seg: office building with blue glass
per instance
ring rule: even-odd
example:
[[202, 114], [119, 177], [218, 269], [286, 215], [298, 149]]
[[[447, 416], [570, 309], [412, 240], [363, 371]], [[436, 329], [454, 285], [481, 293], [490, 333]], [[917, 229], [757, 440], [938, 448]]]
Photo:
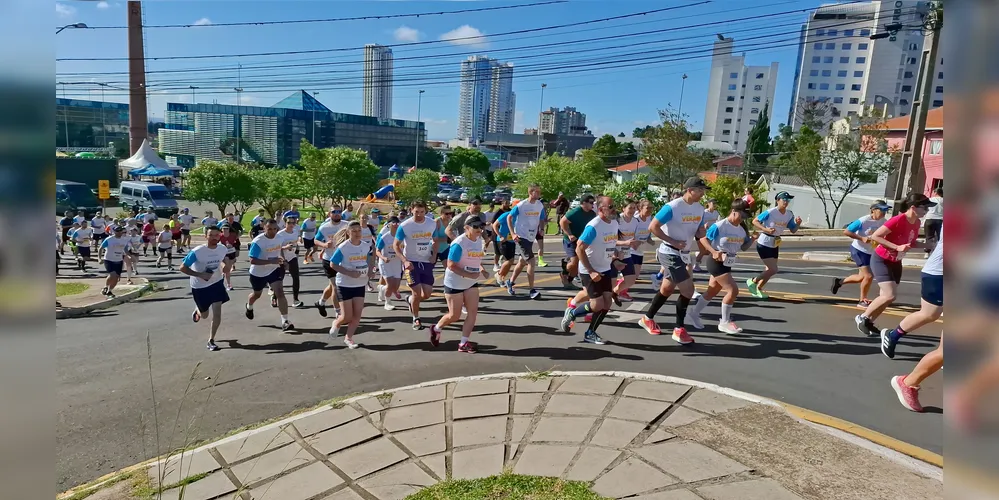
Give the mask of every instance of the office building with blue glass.
[[185, 167], [192, 167], [202, 160], [236, 160], [271, 165], [288, 165], [299, 161], [301, 140], [305, 139], [320, 148], [343, 146], [366, 151], [378, 166], [412, 165], [417, 143], [425, 144], [426, 130], [423, 122], [389, 119], [333, 112], [305, 91], [298, 91], [270, 107], [202, 104], [167, 103], [165, 127], [159, 131], [160, 152], [166, 156], [168, 162]]
[[110, 142], [128, 147], [129, 133], [129, 109], [127, 104], [99, 101], [75, 99], [56, 98], [56, 147], [70, 150], [106, 148]]

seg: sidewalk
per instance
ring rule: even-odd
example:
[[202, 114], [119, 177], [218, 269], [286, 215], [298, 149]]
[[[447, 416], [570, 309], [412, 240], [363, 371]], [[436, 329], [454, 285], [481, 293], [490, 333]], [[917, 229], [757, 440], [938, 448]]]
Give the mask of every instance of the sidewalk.
[[56, 319], [80, 316], [84, 315], [94, 310], [109, 308], [119, 304], [133, 300], [151, 287], [145, 278], [133, 277], [133, 285], [126, 285], [124, 277], [114, 289], [115, 298], [109, 299], [100, 293], [105, 284], [105, 278], [83, 278], [67, 276], [56, 276], [57, 282], [83, 283], [89, 285], [87, 289], [80, 293], [56, 298], [63, 307], [56, 307]]
[[[589, 483], [594, 491], [606, 497], [652, 500], [743, 500], [943, 498], [942, 470], [856, 438], [844, 439], [832, 432], [792, 417], [776, 402], [706, 384], [659, 376], [618, 373], [597, 374], [554, 373], [535, 377], [513, 374], [454, 379], [356, 397], [239, 434], [137, 470], [155, 485], [185, 483], [185, 500], [224, 498], [294, 500], [400, 499], [442, 480], [488, 477], [510, 471], [516, 474], [557, 477]], [[89, 496], [92, 500], [129, 499], [124, 482]], [[163, 499], [178, 499], [180, 487], [165, 490]]]
[[[839, 263], [846, 262], [853, 262], [849, 252], [803, 252], [801, 259], [806, 260], [829, 262], [835, 262]], [[903, 258], [903, 266], [908, 267], [922, 268], [926, 263], [926, 258]]]

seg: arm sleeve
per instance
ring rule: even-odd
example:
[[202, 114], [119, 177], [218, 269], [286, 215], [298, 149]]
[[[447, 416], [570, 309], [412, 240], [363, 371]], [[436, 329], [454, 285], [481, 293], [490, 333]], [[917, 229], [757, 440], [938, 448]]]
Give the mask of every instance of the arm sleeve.
[[330, 259], [330, 262], [334, 264], [339, 265], [343, 262], [343, 254], [339, 248], [337, 248]]
[[707, 229], [705, 237], [711, 242], [716, 243], [718, 238], [719, 231], [718, 230], [718, 226], [715, 224], [713, 224]]
[[249, 257], [254, 258], [260, 258], [262, 251], [259, 245], [255, 242], [250, 244], [249, 252], [248, 253]]
[[846, 229], [850, 232], [858, 234], [862, 228], [862, 223], [859, 218], [848, 225]]
[[400, 226], [397, 230], [395, 237], [396, 240], [401, 241], [399, 242], [405, 241], [405, 236], [404, 229], [401, 224]]
[[592, 244], [596, 237], [596, 232], [593, 226], [587, 226], [584, 230], [579, 240], [588, 245]]
[[762, 212], [757, 218], [758, 222], [765, 223], [769, 218], [770, 214], [770, 210], [769, 210]]
[[662, 207], [655, 215], [655, 219], [664, 224], [671, 220], [673, 216], [673, 211], [671, 205], [667, 204]]
[[795, 231], [797, 230], [798, 226], [795, 220], [794, 221], [795, 217], [792, 211], [791, 214], [791, 218], [789, 219], [788, 226], [787, 226], [790, 230]]
[[315, 238], [316, 241], [325, 242], [326, 238], [323, 232], [321, 231], [317, 231]]
[[459, 262], [463, 254], [461, 246], [457, 244], [452, 244], [449, 251], [448, 256], [448, 260], [452, 262]]
[[108, 248], [110, 239], [107, 238], [103, 240], [100, 246], [101, 249], [104, 249]]
[[185, 257], [183, 261], [183, 265], [190, 267], [194, 265], [197, 261], [196, 253], [192, 251], [188, 253]]

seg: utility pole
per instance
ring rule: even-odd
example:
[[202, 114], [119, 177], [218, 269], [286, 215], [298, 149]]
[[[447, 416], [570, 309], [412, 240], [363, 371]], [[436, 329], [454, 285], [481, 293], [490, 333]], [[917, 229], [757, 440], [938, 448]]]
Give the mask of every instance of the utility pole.
[[[899, 171], [896, 180], [894, 199], [895, 214], [901, 212], [901, 201], [909, 193], [916, 189], [917, 180], [923, 171], [922, 156], [926, 121], [932, 94], [935, 71], [935, 63], [938, 57], [939, 36], [943, 23], [943, 10], [939, 4], [934, 4], [927, 16], [924, 26], [927, 38], [921, 55], [920, 68], [917, 83], [917, 91], [913, 99]], [[886, 34], [880, 34], [882, 38]]]
[[540, 161], [542, 149], [542, 114], [544, 110], [543, 101], [544, 94], [544, 90], [547, 86], [546, 83], [541, 83], [541, 103], [539, 112], [538, 137], [538, 147], [537, 158], [536, 162]]
[[685, 82], [688, 77], [688, 75], [684, 73], [681, 78], [682, 78], [681, 85], [681, 90], [679, 98], [679, 102], [677, 110], [677, 120], [679, 121], [682, 116], [682, 106], [685, 84]]
[[192, 105], [196, 103], [196, 89], [197, 89], [201, 88], [193, 85], [188, 88], [191, 89], [192, 93]]
[[97, 83], [101, 88], [101, 117], [103, 138], [102, 141], [102, 147], [107, 148], [106, 126], [105, 119], [106, 112], [105, 107], [105, 87], [109, 85], [106, 83]]
[[418, 117], [416, 127], [416, 146], [414, 164], [414, 169], [418, 167], [419, 156], [420, 146], [420, 122], [421, 116], [422, 94], [426, 91], [422, 89], [418, 91]]

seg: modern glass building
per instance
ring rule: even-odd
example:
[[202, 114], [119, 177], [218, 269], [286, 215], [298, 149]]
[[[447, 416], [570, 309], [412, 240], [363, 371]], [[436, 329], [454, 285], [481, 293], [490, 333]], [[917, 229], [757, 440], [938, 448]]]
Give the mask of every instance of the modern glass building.
[[427, 130], [422, 122], [390, 119], [385, 121], [374, 117], [332, 112], [305, 91], [299, 91], [270, 107], [203, 104], [167, 103], [165, 128], [159, 131], [160, 152], [166, 156], [168, 162], [185, 167], [192, 167], [202, 160], [240, 160], [271, 165], [286, 165], [295, 163], [300, 159], [299, 147], [303, 138], [320, 148], [342, 146], [364, 150], [378, 166], [411, 165], [418, 140], [424, 144]]
[[98, 101], [56, 98], [56, 147], [67, 148], [106, 148], [110, 142], [127, 146], [129, 138], [129, 109], [127, 104]]

